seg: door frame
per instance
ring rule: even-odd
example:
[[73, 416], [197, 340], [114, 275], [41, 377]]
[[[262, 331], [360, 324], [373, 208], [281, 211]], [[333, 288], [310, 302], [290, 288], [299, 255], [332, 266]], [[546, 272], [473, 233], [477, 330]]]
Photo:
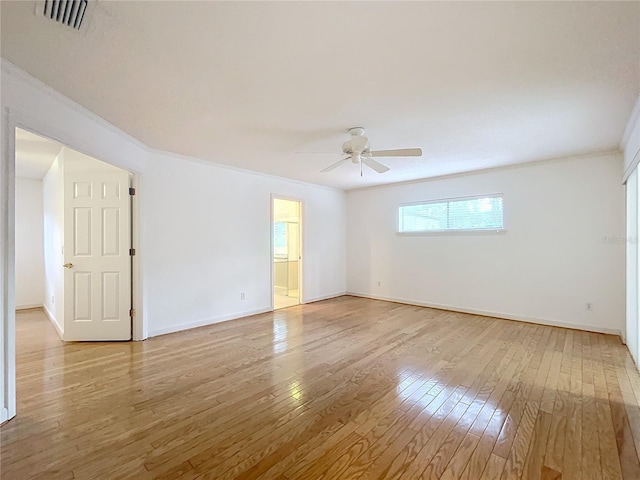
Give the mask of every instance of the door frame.
[[270, 233], [270, 288], [270, 293], [271, 311], [274, 311], [274, 290], [275, 286], [274, 271], [274, 237], [273, 233], [274, 219], [274, 206], [275, 200], [282, 200], [299, 202], [300, 206], [300, 216], [299, 220], [300, 238], [301, 245], [300, 252], [301, 258], [298, 265], [299, 299], [299, 304], [305, 304], [303, 293], [305, 284], [304, 275], [304, 263], [306, 255], [305, 251], [306, 247], [306, 242], [304, 225], [305, 211], [305, 204], [304, 199], [297, 197], [272, 193], [270, 197], [270, 223], [269, 227]]
[[75, 146], [73, 141], [67, 140], [65, 129], [57, 129], [35, 116], [6, 107], [2, 116], [4, 136], [1, 140], [3, 145], [0, 182], [0, 203], [3, 220], [1, 229], [0, 266], [4, 275], [0, 275], [0, 316], [5, 319], [0, 325], [0, 342], [4, 348], [4, 369], [0, 369], [0, 391], [5, 407], [0, 409], [0, 424], [16, 415], [17, 403], [16, 393], [15, 320], [15, 172], [16, 165], [15, 150], [15, 139], [16, 127], [57, 142], [62, 145], [130, 173], [132, 186], [136, 189], [136, 194], [132, 199], [132, 215], [133, 227], [131, 231], [132, 247], [136, 249], [136, 253], [133, 257], [131, 277], [135, 314], [132, 324], [132, 341], [146, 340], [148, 330], [146, 317], [144, 313], [143, 291], [142, 260], [139, 250], [141, 229], [141, 206], [140, 195], [141, 173], [97, 157], [93, 154]]

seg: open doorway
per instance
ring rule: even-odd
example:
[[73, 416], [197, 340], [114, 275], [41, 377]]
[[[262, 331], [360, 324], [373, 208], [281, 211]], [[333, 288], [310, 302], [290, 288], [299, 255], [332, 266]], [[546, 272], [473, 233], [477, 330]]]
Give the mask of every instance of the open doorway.
[[[83, 154], [58, 143], [16, 127], [15, 146], [16, 171], [15, 216], [16, 245], [15, 254], [15, 277], [16, 309], [29, 308], [41, 311], [40, 319], [50, 320], [61, 339], [74, 341], [93, 340], [130, 340], [132, 336], [132, 298], [131, 201], [131, 173]], [[28, 319], [38, 312], [29, 311]], [[20, 314], [17, 319], [28, 317]]]
[[301, 304], [302, 278], [301, 271], [302, 259], [302, 208], [301, 201], [273, 197], [272, 203], [272, 224], [273, 300], [274, 310]]

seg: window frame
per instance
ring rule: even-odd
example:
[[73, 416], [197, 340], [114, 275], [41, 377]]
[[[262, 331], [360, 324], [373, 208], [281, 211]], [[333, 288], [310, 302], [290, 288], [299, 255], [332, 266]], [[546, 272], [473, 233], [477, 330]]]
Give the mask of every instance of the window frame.
[[[499, 193], [483, 194], [468, 196], [442, 198], [436, 199], [402, 203], [397, 206], [396, 211], [396, 235], [401, 236], [426, 236], [433, 235], [437, 236], [444, 235], [483, 235], [502, 234], [507, 232], [505, 208], [504, 194], [500, 192]], [[418, 231], [400, 231], [401, 208], [409, 206], [448, 203], [454, 201], [463, 201], [476, 200], [485, 198], [502, 198], [502, 215], [503, 223], [502, 228], [477, 228], [455, 229], [426, 230]]]

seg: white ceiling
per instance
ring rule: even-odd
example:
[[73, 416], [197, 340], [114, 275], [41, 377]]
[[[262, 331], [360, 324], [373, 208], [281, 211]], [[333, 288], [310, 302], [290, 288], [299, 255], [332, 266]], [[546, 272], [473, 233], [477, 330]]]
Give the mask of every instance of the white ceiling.
[[[35, 15], [33, 1], [2, 2], [1, 23], [2, 56], [151, 147], [295, 179], [348, 189], [597, 151], [617, 149], [640, 87], [640, 2], [113, 2], [100, 0], [82, 32], [76, 32]], [[420, 147], [425, 151], [421, 159], [386, 159], [391, 171], [380, 175], [368, 169], [361, 179], [357, 165], [347, 164], [327, 174], [318, 171], [341, 158], [297, 152], [339, 152], [348, 127], [365, 126], [373, 149]]]
[[63, 147], [57, 143], [26, 131], [21, 129], [16, 129], [16, 177], [36, 179], [42, 179]]

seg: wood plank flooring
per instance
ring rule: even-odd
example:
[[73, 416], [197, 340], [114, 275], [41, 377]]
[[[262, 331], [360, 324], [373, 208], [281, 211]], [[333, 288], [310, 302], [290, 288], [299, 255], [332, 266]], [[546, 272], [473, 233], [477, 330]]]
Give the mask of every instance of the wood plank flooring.
[[640, 479], [640, 374], [618, 337], [475, 316], [351, 297], [342, 297], [138, 342], [120, 343], [62, 343], [40, 310], [17, 314], [17, 376], [18, 416], [0, 428], [1, 479], [278, 479], [467, 479]]

